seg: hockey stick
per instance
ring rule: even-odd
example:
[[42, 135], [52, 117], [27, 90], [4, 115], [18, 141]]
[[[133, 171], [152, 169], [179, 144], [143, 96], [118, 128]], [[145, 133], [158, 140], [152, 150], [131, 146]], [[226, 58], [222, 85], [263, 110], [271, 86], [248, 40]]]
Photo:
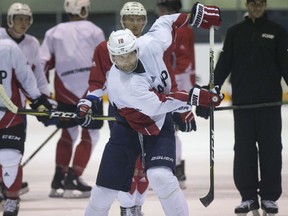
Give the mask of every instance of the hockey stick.
[[[21, 108], [17, 108], [17, 112], [15, 114], [25, 115], [42, 116], [48, 116], [51, 118], [55, 117], [58, 118], [77, 118], [77, 114], [73, 112], [54, 111], [41, 111], [30, 109]], [[114, 117], [98, 115], [92, 115], [92, 119], [95, 120], [102, 120], [115, 121], [115, 119]], [[0, 111], [10, 111], [9, 108], [4, 107], [0, 107]]]
[[240, 105], [236, 105], [220, 107], [216, 107], [215, 110], [216, 111], [232, 110], [245, 109], [261, 108], [268, 107], [279, 106], [284, 105], [288, 105], [288, 101], [278, 101], [280, 102], [263, 103], [256, 104]]
[[29, 158], [26, 159], [26, 160], [22, 165], [23, 168], [37, 153], [44, 147], [44, 144], [45, 146], [47, 142], [48, 143], [53, 136], [60, 130], [60, 128], [56, 128], [56, 130], [48, 137], [47, 138], [35, 151], [31, 154]]
[[[0, 84], [0, 99], [5, 107], [0, 107], [0, 111], [9, 111], [15, 114], [29, 115], [40, 116], [47, 116], [51, 118], [53, 117], [64, 118], [77, 118], [77, 114], [72, 112], [54, 111], [41, 111], [29, 109], [22, 108], [18, 108], [11, 100], [7, 94], [2, 84]], [[92, 118], [94, 120], [106, 120], [115, 121], [115, 118], [113, 117], [97, 115], [93, 115]]]
[[[211, 203], [214, 199], [214, 107], [212, 103], [210, 105], [210, 186], [208, 194], [204, 197], [200, 199], [201, 203], [206, 207], [211, 204]], [[210, 28], [209, 36], [210, 52], [209, 58], [210, 74], [210, 79], [209, 86], [210, 92], [214, 87], [214, 26], [213, 26], [211, 27]]]

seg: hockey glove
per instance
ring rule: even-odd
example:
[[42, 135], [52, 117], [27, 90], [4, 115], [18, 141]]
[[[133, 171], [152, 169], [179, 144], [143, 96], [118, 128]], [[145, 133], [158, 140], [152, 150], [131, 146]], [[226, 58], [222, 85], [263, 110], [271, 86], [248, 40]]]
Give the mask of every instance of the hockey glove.
[[189, 93], [189, 97], [188, 104], [198, 106], [209, 107], [210, 103], [211, 103], [215, 106], [219, 106], [224, 97], [224, 95], [220, 93], [220, 89], [219, 86], [215, 86], [211, 91], [209, 91], [206, 89], [196, 85], [196, 86], [191, 89]]
[[195, 120], [194, 115], [191, 111], [187, 111], [189, 112], [180, 113], [174, 112], [173, 115], [173, 119], [176, 125], [176, 126], [180, 131], [185, 132], [196, 131], [197, 129]]
[[221, 18], [221, 12], [219, 8], [215, 6], [208, 6], [201, 4], [198, 2], [194, 4], [191, 10], [191, 15], [190, 22], [189, 22], [192, 27], [198, 27], [196, 28], [202, 27], [200, 28], [208, 29], [213, 26], [217, 28], [218, 27], [220, 26], [222, 21]]
[[97, 105], [100, 103], [100, 98], [96, 97], [98, 96], [89, 95], [85, 98], [87, 99], [80, 99], [77, 105], [77, 107], [76, 111], [78, 124], [84, 127], [89, 128], [93, 122], [91, 114], [97, 113], [98, 109]]
[[[32, 101], [32, 103], [30, 105], [31, 108], [40, 111], [50, 111], [52, 108], [52, 106], [47, 97], [48, 96], [42, 95], [41, 96]], [[49, 121], [50, 119], [50, 117], [48, 116], [36, 116], [37, 120], [45, 124], [45, 122]]]
[[[198, 105], [200, 106], [197, 106], [195, 111], [197, 116], [201, 117], [205, 119], [208, 119], [210, 115], [210, 106], [207, 106], [209, 107]], [[212, 91], [212, 92], [217, 94], [220, 95], [221, 101], [223, 100], [224, 96], [223, 94], [220, 94], [220, 90], [219, 86], [215, 86], [215, 87]], [[209, 87], [207, 86], [203, 86], [202, 89], [206, 89], [208, 92]]]

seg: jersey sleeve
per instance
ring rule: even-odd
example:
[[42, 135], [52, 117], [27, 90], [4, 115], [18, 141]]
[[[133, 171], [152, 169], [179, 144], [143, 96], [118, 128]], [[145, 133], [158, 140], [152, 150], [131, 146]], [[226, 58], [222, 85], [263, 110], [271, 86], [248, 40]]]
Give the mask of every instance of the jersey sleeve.
[[11, 52], [12, 50], [11, 56], [13, 68], [15, 69], [15, 72], [16, 78], [22, 86], [23, 90], [28, 97], [32, 99], [35, 99], [41, 95], [40, 91], [37, 87], [37, 83], [30, 66], [27, 61], [26, 58], [18, 46], [15, 43], [15, 46], [13, 46]]
[[148, 43], [154, 43], [156, 48], [162, 49], [163, 52], [171, 45], [173, 37], [173, 33], [176, 29], [188, 24], [189, 19], [189, 15], [184, 13], [176, 13], [178, 14], [160, 16], [155, 22], [150, 29], [143, 37], [147, 38], [148, 37], [151, 39], [143, 39], [150, 42]]
[[177, 110], [182, 107], [186, 107], [188, 99], [188, 93], [184, 91], [179, 91], [168, 94], [159, 93], [153, 89], [147, 90], [147, 86], [144, 82], [140, 81], [135, 81], [132, 86], [131, 90], [131, 98], [129, 107], [132, 107], [144, 114], [148, 116], [154, 116], [168, 113]]
[[49, 72], [48, 71], [54, 68], [55, 68], [55, 61], [53, 48], [52, 43], [52, 37], [53, 29], [48, 30], [45, 34], [44, 40], [43, 41], [41, 45], [39, 50], [40, 58], [41, 63], [44, 70], [45, 74]]
[[34, 58], [33, 64], [32, 67], [33, 72], [37, 82], [37, 85], [41, 93], [49, 97], [51, 93], [49, 89], [49, 87], [48, 82], [43, 69], [40, 59], [39, 52], [39, 48], [40, 46], [38, 41], [35, 42], [36, 52]]
[[105, 86], [107, 73], [110, 69], [112, 65], [111, 61], [110, 60], [108, 51], [107, 46], [107, 41], [103, 41], [103, 42], [99, 44], [96, 48], [94, 52], [93, 59], [93, 63], [90, 71], [88, 95], [91, 94], [98, 97], [102, 97], [104, 93]]

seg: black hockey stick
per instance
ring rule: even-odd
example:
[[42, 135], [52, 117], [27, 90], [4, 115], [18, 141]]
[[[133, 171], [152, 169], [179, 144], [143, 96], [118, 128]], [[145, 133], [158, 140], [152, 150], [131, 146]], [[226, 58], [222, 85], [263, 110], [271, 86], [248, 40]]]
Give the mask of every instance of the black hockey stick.
[[220, 107], [216, 107], [215, 110], [216, 111], [232, 110], [245, 109], [261, 108], [268, 107], [279, 106], [284, 105], [288, 105], [288, 101], [277, 101], [279, 102], [263, 103], [256, 104], [240, 105], [236, 105]]
[[48, 143], [51, 139], [60, 129], [61, 128], [56, 128], [56, 130], [52, 132], [52, 134], [48, 137], [47, 138], [34, 152], [30, 155], [22, 165], [23, 168], [37, 153]]
[[[0, 100], [5, 107], [0, 107], [0, 111], [8, 111], [17, 114], [27, 115], [42, 116], [47, 116], [51, 118], [53, 117], [64, 118], [77, 118], [77, 114], [72, 112], [54, 111], [41, 111], [29, 109], [22, 108], [18, 108], [11, 100], [7, 94], [2, 84], [0, 84]], [[92, 115], [92, 119], [95, 120], [108, 120], [115, 121], [115, 118], [113, 117], [98, 115]]]
[[[77, 114], [73, 112], [54, 111], [40, 111], [31, 109], [19, 108], [18, 108], [16, 112], [16, 114], [26, 115], [43, 116], [48, 116], [51, 118], [55, 117], [58, 118], [77, 118]], [[95, 120], [102, 120], [115, 121], [115, 119], [114, 117], [98, 115], [92, 115], [92, 119]], [[4, 107], [0, 107], [0, 111], [10, 111], [9, 108]]]
[[[201, 203], [206, 207], [210, 205], [214, 199], [214, 107], [212, 103], [210, 105], [210, 187], [208, 193], [205, 197], [201, 198], [200, 199]], [[213, 27], [210, 27], [209, 38], [210, 50], [209, 57], [210, 75], [210, 79], [209, 86], [210, 92], [214, 87], [214, 26], [212, 26]]]

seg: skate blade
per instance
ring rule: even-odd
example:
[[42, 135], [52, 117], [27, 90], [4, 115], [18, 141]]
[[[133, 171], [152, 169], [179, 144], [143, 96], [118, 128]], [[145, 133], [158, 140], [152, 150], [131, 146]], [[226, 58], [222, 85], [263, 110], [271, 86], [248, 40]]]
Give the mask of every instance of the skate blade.
[[62, 198], [63, 196], [64, 190], [60, 189], [56, 190], [58, 189], [51, 189], [49, 196], [51, 198]]
[[264, 209], [263, 212], [263, 216], [275, 216], [277, 214], [275, 213], [267, 213]]
[[26, 188], [22, 188], [19, 193], [19, 196], [21, 196], [29, 192], [29, 188], [27, 186]]
[[84, 192], [76, 190], [65, 190], [63, 196], [63, 198], [70, 199], [88, 198], [90, 197], [91, 192], [89, 191]]
[[[257, 210], [253, 210], [251, 211], [253, 216], [260, 216], [259, 211]], [[249, 213], [238, 213], [235, 215], [240, 216], [248, 216]]]
[[252, 213], [253, 216], [260, 216], [260, 214], [258, 210], [253, 210]]

